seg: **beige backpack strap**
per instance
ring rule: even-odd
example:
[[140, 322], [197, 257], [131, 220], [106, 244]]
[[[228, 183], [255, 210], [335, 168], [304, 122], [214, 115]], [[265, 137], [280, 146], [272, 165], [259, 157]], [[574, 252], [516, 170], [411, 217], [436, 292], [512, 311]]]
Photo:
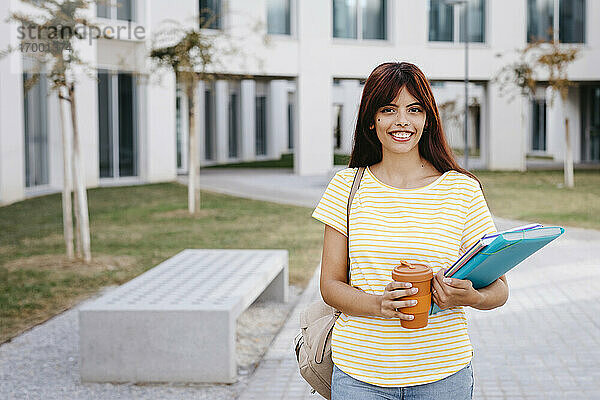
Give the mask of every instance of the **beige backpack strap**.
[[351, 206], [352, 201], [360, 185], [361, 180], [365, 170], [365, 167], [359, 167], [355, 175], [352, 187], [349, 195], [347, 207], [347, 254], [348, 260], [347, 258], [348, 274], [348, 285], [351, 281], [350, 276], [350, 269], [349, 246], [349, 236], [350, 232], [349, 221]]

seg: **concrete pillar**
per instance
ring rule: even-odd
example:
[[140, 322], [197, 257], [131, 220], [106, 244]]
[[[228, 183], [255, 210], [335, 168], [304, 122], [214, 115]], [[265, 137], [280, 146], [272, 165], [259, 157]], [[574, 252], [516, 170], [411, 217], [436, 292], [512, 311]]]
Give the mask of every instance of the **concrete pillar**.
[[568, 103], [568, 110], [570, 116], [569, 121], [569, 126], [572, 150], [573, 154], [572, 158], [574, 163], [578, 163], [581, 162], [581, 156], [583, 144], [581, 138], [582, 121], [581, 118], [581, 89], [578, 85], [573, 87], [569, 88]]
[[330, 41], [323, 39], [331, 37], [332, 12], [331, 3], [318, 0], [304, 0], [297, 3], [298, 19], [298, 36], [302, 38], [298, 43], [299, 55], [297, 88], [298, 110], [298, 134], [295, 139], [294, 166], [294, 173], [301, 175], [329, 174], [333, 167], [333, 135], [330, 129], [332, 124], [331, 119], [332, 96], [331, 92], [332, 80], [331, 68]]
[[255, 103], [256, 81], [249, 79], [245, 79], [241, 81], [240, 94], [240, 100], [241, 108], [240, 112], [241, 120], [241, 156], [243, 161], [253, 161], [255, 158], [255, 147], [256, 137], [255, 133], [256, 125], [256, 110]]
[[[99, 178], [99, 131], [98, 98], [98, 84], [97, 75], [90, 76], [88, 71], [81, 67], [74, 68], [76, 79], [76, 108], [80, 142], [80, 146], [81, 155], [85, 168], [84, 178], [86, 187], [90, 188], [98, 186]], [[79, 53], [82, 60], [89, 65], [98, 65], [98, 51], [97, 40], [83, 40], [77, 42], [74, 46]], [[95, 18], [94, 8], [91, 7], [82, 14], [87, 18]], [[69, 110], [67, 117], [66, 124], [70, 130], [71, 124], [71, 115]], [[68, 103], [65, 107], [69, 108]]]
[[565, 144], [564, 135], [564, 126], [562, 102], [560, 95], [556, 94], [553, 99], [553, 91], [549, 86], [546, 90], [547, 110], [546, 150], [548, 154], [553, 156], [555, 161], [560, 161], [564, 159], [564, 148]]
[[526, 167], [525, 161], [526, 151], [524, 144], [523, 135], [525, 135], [521, 122], [521, 104], [522, 100], [519, 96], [511, 100], [506, 96], [500, 96], [498, 85], [494, 84], [488, 83], [487, 97], [489, 106], [489, 114], [488, 128], [490, 134], [488, 139], [489, 151], [488, 167], [492, 170], [514, 170], [525, 171]]
[[225, 80], [216, 80], [214, 93], [215, 97], [215, 128], [216, 150], [216, 159], [217, 163], [225, 163], [228, 159], [228, 135], [229, 131], [228, 110], [228, 105], [229, 95], [228, 82]]
[[351, 79], [343, 80], [340, 83], [343, 93], [343, 97], [341, 141], [341, 149], [344, 154], [350, 154], [352, 149], [352, 143], [361, 97], [362, 91], [359, 80]]
[[[16, 52], [0, 58], [0, 204], [8, 204], [23, 199], [25, 184], [25, 164], [23, 110], [23, 95], [22, 62], [21, 53]], [[10, 24], [2, 22], [0, 26], [0, 49], [4, 49], [11, 45], [15, 46], [18, 42], [16, 36], [17, 32], [15, 24]], [[8, 15], [10, 2], [0, 2], [0, 18], [3, 22]]]
[[267, 116], [268, 120], [267, 127], [267, 146], [268, 156], [277, 159], [281, 158], [281, 154], [287, 150], [288, 117], [287, 108], [287, 88], [288, 84], [287, 80], [271, 80], [269, 84], [267, 100]]
[[[177, 152], [176, 143], [176, 80], [173, 72], [163, 72], [158, 83], [151, 83], [146, 86], [145, 95], [147, 99], [139, 99], [138, 103], [144, 102], [147, 108], [145, 117], [141, 112], [138, 119], [147, 121], [146, 129], [138, 129], [138, 137], [146, 142], [145, 151], [139, 155], [143, 157], [146, 170], [142, 177], [147, 182], [158, 182], [176, 179], [177, 167], [176, 156]], [[143, 93], [139, 93], [138, 97], [143, 96]]]

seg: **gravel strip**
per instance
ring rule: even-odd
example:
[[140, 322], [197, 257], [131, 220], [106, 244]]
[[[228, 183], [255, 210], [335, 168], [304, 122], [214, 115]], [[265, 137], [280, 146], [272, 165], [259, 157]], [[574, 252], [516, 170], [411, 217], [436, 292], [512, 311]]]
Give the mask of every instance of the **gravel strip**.
[[299, 289], [290, 285], [290, 301], [285, 304], [270, 302], [257, 302], [251, 306], [238, 318], [237, 331], [237, 343], [238, 381], [233, 384], [140, 384], [81, 383], [79, 373], [79, 355], [78, 306], [63, 313], [0, 346], [0, 399], [42, 399], [46, 400], [83, 399], [210, 399], [218, 400], [236, 399], [245, 388], [249, 379], [277, 333], [280, 329], [299, 298]]

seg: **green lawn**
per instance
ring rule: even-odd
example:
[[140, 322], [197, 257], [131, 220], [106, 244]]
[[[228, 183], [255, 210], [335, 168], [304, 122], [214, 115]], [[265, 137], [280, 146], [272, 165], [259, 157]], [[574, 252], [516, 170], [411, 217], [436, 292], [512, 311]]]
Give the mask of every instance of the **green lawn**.
[[290, 283], [304, 286], [320, 260], [323, 229], [322, 224], [310, 217], [311, 209], [242, 199], [211, 193], [202, 193], [200, 215], [193, 219], [187, 212], [187, 190], [185, 186], [173, 183], [126, 187], [88, 189], [91, 230], [91, 243], [94, 262], [88, 266], [66, 261], [63, 256], [61, 202], [59, 194], [31, 199], [0, 208], [0, 343], [26, 328], [41, 322], [94, 293], [103, 286], [125, 282], [186, 248], [260, 248], [289, 249]]
[[600, 229], [600, 170], [575, 170], [575, 187], [571, 189], [563, 188], [564, 175], [562, 171], [532, 171], [523, 173], [515, 172], [498, 172], [476, 171], [475, 175], [479, 177], [482, 182], [485, 195], [492, 213], [496, 216], [543, 223], [596, 229]]

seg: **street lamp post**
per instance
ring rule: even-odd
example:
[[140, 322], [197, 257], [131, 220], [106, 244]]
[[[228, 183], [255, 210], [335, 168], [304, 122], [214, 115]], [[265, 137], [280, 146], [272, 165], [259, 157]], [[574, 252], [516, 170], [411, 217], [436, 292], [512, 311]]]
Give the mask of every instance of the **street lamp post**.
[[468, 8], [468, 0], [445, 0], [445, 3], [453, 6], [456, 5], [463, 5], [465, 9], [465, 20], [464, 24], [465, 34], [465, 72], [464, 76], [465, 88], [465, 99], [464, 122], [464, 168], [468, 170], [468, 155], [469, 151], [468, 144], [468, 111], [469, 113], [468, 104], [468, 85], [469, 81], [468, 72], [468, 45], [469, 41]]

